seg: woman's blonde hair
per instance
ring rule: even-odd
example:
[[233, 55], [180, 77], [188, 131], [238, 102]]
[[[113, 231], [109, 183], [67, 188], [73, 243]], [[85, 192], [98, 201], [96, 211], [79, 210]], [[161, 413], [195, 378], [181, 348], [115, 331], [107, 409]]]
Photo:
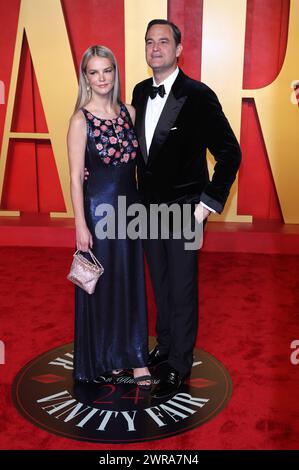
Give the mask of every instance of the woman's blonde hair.
[[114, 86], [112, 90], [111, 97], [111, 101], [113, 106], [119, 104], [121, 100], [120, 95], [120, 85], [119, 70], [117, 61], [112, 51], [108, 48], [104, 46], [98, 45], [89, 47], [84, 53], [80, 65], [79, 87], [77, 99], [74, 112], [85, 106], [90, 101], [91, 97], [91, 90], [87, 88], [88, 84], [86, 77], [86, 69], [88, 61], [93, 57], [97, 57], [106, 58], [110, 61], [114, 69], [115, 73], [115, 81]]

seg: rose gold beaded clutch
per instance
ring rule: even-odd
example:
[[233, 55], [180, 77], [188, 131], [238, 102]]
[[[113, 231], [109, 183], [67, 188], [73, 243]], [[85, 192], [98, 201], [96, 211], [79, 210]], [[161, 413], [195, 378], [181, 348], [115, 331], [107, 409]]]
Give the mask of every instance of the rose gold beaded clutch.
[[97, 282], [99, 278], [104, 272], [104, 268], [90, 250], [88, 251], [93, 262], [91, 262], [82, 255], [78, 249], [73, 256], [73, 260], [67, 279], [69, 280], [90, 294], [94, 292]]

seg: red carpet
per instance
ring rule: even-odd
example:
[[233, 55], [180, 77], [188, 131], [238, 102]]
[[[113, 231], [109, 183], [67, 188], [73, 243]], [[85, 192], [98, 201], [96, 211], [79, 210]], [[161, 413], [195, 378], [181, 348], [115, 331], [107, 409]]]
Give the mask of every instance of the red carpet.
[[[290, 342], [299, 338], [299, 257], [286, 255], [267, 255], [228, 253], [202, 253], [200, 261], [200, 324], [197, 345], [215, 356], [230, 372], [234, 386], [233, 395], [227, 407], [217, 416], [197, 429], [172, 438], [125, 446], [92, 444], [65, 439], [48, 433], [24, 420], [13, 407], [11, 396], [11, 384], [16, 374], [24, 364], [45, 351], [73, 340], [73, 286], [65, 279], [71, 260], [72, 250], [65, 248], [2, 248], [0, 250], [1, 259], [0, 286], [1, 297], [0, 328], [0, 339], [5, 343], [6, 365], [0, 365], [0, 422], [1, 428], [0, 449], [9, 449], [295, 449], [299, 447], [299, 367], [290, 363]], [[149, 287], [149, 313], [150, 335], [154, 335], [154, 306], [151, 292]]]

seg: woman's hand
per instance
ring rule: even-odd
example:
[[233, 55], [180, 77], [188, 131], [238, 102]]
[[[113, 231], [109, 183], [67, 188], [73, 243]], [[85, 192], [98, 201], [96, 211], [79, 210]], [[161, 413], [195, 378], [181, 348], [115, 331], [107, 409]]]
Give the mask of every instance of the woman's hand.
[[76, 243], [77, 249], [82, 251], [84, 252], [88, 252], [89, 248], [93, 248], [93, 241], [92, 236], [87, 226], [85, 225], [78, 225], [80, 226], [76, 226]]

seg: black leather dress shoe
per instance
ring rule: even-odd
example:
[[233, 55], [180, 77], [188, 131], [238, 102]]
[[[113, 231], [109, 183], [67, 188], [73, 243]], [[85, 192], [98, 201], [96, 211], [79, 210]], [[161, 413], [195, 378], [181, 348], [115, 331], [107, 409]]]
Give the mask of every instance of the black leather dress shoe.
[[154, 349], [149, 353], [148, 362], [148, 367], [154, 367], [168, 360], [168, 354], [161, 354], [161, 353], [157, 344]]
[[180, 387], [182, 383], [182, 379], [180, 378], [179, 373], [175, 369], [170, 366], [168, 368], [165, 376], [161, 378], [159, 383], [152, 392], [151, 395], [155, 398], [161, 398], [169, 396], [175, 393]]

